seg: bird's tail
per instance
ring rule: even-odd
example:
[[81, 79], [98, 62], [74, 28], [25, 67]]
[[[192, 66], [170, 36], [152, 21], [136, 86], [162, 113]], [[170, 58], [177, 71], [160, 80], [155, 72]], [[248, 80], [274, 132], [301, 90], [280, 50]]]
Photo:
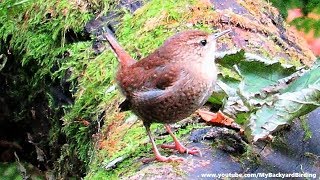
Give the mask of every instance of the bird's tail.
[[136, 62], [121, 46], [114, 37], [113, 34], [109, 28], [105, 28], [105, 33], [103, 35], [107, 40], [111, 47], [113, 51], [117, 56], [121, 66], [129, 66], [135, 63]]

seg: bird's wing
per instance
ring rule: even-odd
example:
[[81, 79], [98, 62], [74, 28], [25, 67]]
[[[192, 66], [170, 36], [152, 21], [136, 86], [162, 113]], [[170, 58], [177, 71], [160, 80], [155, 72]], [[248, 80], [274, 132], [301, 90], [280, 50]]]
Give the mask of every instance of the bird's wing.
[[174, 72], [174, 77], [167, 76], [165, 75], [169, 73], [165, 71], [159, 73], [159, 75], [155, 78], [151, 78], [149, 83], [153, 84], [153, 86], [149, 88], [143, 89], [133, 92], [133, 93], [132, 97], [135, 102], [135, 103], [147, 105], [150, 103], [162, 102], [165, 98], [172, 97], [175, 93], [179, 93], [177, 91], [187, 84], [192, 79], [188, 76], [190, 75], [184, 71], [180, 69]]
[[127, 67], [120, 67], [117, 74], [117, 79], [118, 83], [126, 96], [133, 92], [140, 91], [144, 91], [147, 89], [153, 89], [155, 88], [162, 89], [177, 81], [177, 78], [180, 73], [181, 69], [180, 67], [176, 65], [171, 64], [167, 57], [165, 57], [157, 51], [154, 52], [147, 57]]
[[180, 87], [184, 86], [192, 78], [182, 67], [177, 64], [171, 63], [169, 57], [164, 54], [162, 54], [158, 51], [156, 51], [147, 57], [135, 63], [128, 67], [123, 67], [119, 69], [117, 76], [117, 80], [123, 92], [126, 96], [129, 102], [135, 101], [135, 103], [146, 103], [150, 102], [160, 101], [166, 97], [172, 95]]
[[147, 104], [152, 102], [159, 101], [173, 94], [178, 88], [183, 86], [187, 83], [189, 78], [187, 73], [182, 69], [172, 65], [160, 66], [153, 67], [149, 70], [145, 69], [145, 65], [137, 66], [135, 64], [129, 68], [129, 69], [118, 75], [118, 81], [120, 86], [127, 98], [120, 106], [121, 111], [125, 111], [130, 109], [132, 101], [139, 104]]

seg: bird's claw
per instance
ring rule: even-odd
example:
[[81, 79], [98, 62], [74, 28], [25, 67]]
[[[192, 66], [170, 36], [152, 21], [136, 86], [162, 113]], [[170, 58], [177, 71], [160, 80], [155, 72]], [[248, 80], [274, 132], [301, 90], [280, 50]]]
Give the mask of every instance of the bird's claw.
[[199, 148], [195, 147], [190, 148], [192, 149], [187, 149], [186, 147], [186, 153], [189, 154], [196, 155], [194, 154], [199, 154], [200, 157], [202, 157], [202, 154]]

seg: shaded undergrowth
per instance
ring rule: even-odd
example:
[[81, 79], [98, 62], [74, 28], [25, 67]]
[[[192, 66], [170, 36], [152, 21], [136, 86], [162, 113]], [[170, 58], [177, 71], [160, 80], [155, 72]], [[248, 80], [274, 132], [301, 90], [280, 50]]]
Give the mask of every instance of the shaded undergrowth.
[[[7, 126], [1, 126], [1, 139], [11, 143], [18, 142], [18, 147], [14, 149], [7, 147], [10, 159], [0, 159], [4, 161], [14, 161], [14, 151], [23, 160], [27, 161], [44, 171], [54, 170], [56, 177], [76, 176], [83, 176], [90, 161], [93, 148], [92, 135], [98, 131], [98, 121], [99, 117], [109, 104], [116, 93], [106, 93], [105, 90], [112, 84], [115, 65], [114, 57], [109, 53], [97, 56], [91, 48], [92, 41], [90, 37], [84, 30], [85, 23], [95, 16], [96, 12], [103, 13], [112, 8], [116, 2], [102, 1], [33, 1], [23, 1], [9, 0], [0, 3], [0, 17], [1, 63], [3, 67], [0, 72], [1, 80], [1, 100], [2, 106], [1, 111], [4, 115], [0, 122]], [[12, 128], [20, 132], [13, 135]]]

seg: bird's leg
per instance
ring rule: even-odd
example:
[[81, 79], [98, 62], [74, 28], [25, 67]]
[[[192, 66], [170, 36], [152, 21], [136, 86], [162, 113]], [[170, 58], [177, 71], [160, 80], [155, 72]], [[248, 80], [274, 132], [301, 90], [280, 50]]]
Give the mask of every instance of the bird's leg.
[[159, 153], [158, 148], [157, 148], [153, 138], [151, 134], [150, 127], [150, 125], [145, 125], [147, 133], [151, 141], [154, 154], [155, 154], [155, 158], [157, 161], [164, 162], [171, 162], [180, 161], [184, 161], [184, 158], [180, 157], [173, 156], [167, 157], [163, 156]]
[[180, 153], [185, 153], [194, 155], [195, 154], [199, 153], [200, 156], [202, 156], [201, 152], [198, 148], [194, 147], [195, 148], [188, 149], [180, 143], [180, 142], [176, 137], [171, 130], [171, 129], [170, 125], [166, 124], [164, 125], [167, 131], [173, 139], [174, 141], [174, 145], [164, 145], [166, 144], [161, 145], [161, 148], [165, 148], [174, 149], [178, 150]]

